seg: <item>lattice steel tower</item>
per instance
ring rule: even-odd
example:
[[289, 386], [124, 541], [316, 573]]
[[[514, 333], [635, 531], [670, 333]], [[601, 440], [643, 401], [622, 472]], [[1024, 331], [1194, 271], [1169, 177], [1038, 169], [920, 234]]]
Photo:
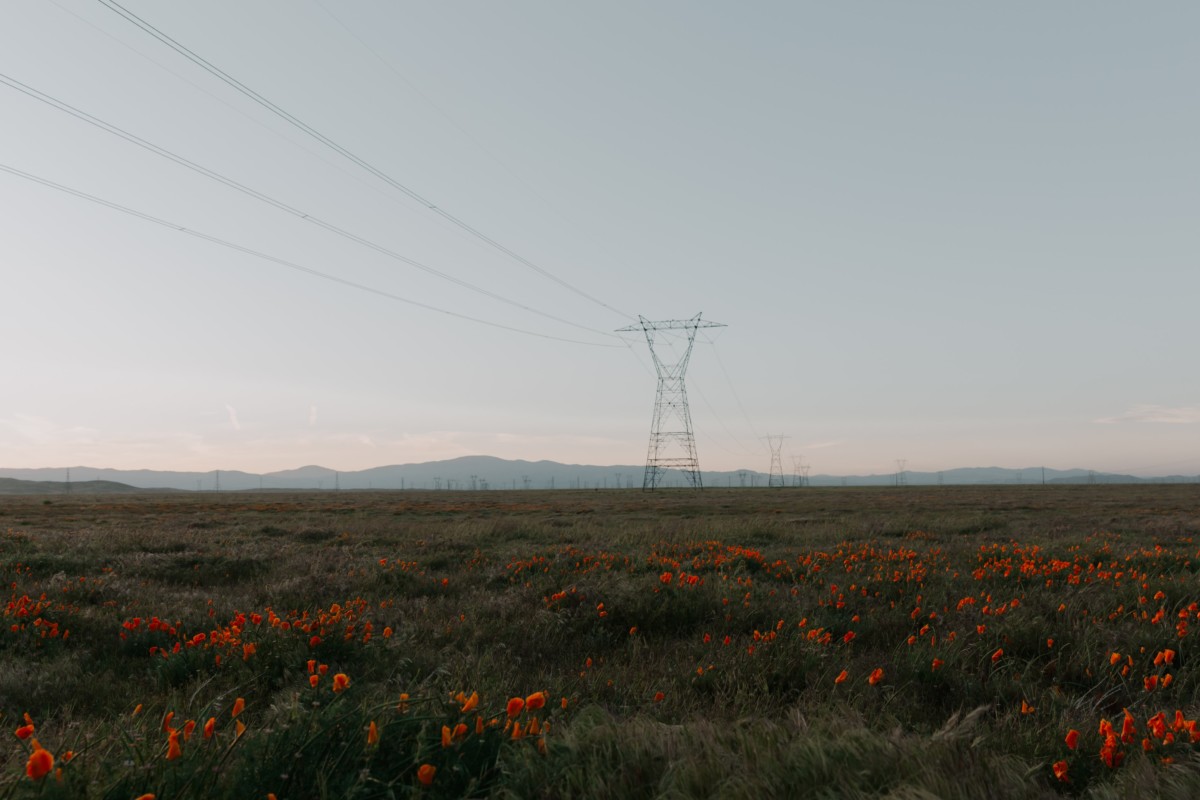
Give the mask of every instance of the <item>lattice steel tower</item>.
[[[669, 469], [681, 470], [692, 488], [701, 489], [702, 485], [685, 385], [685, 375], [697, 330], [701, 328], [724, 327], [723, 324], [701, 320], [701, 313], [690, 319], [682, 320], [650, 321], [639, 315], [639, 324], [621, 328], [619, 332], [641, 331], [645, 334], [658, 376], [658, 385], [642, 490], [647, 491], [656, 489]], [[673, 360], [667, 360], [656, 346], [656, 332], [672, 330], [683, 331], [686, 336], [686, 345], [681, 356], [672, 352]]]

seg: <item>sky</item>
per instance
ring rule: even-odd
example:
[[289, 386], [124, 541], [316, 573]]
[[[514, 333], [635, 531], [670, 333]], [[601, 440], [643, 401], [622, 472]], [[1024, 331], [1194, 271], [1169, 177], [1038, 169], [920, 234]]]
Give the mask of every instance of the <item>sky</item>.
[[[769, 469], [768, 435], [781, 435], [788, 472], [801, 458], [813, 475], [938, 470], [970, 466], [1082, 468], [1146, 475], [1200, 473], [1200, 397], [1194, 370], [1200, 203], [1199, 6], [1193, 3], [606, 2], [385, 2], [381, 0], [16, 0], [0, 33], [0, 319], [0, 467], [96, 467], [267, 472], [314, 463], [344, 471], [477, 454], [600, 465], [644, 463], [657, 382], [644, 335], [614, 331], [647, 320], [702, 318], [727, 326], [698, 331], [686, 379], [700, 467]], [[317, 133], [316, 139], [138, 27], [129, 17], [151, 26]], [[681, 354], [679, 334], [659, 339], [660, 352]]]

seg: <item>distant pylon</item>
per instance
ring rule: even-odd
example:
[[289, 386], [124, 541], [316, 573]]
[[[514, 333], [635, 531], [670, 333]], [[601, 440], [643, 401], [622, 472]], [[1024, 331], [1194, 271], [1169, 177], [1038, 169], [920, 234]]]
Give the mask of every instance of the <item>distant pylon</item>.
[[783, 442], [787, 437], [781, 434], [766, 436], [771, 452], [771, 460], [768, 487], [784, 487], [785, 483], [782, 464], [781, 453]]
[[[701, 321], [701, 313], [688, 320], [651, 321], [639, 315], [639, 324], [620, 328], [619, 332], [642, 331], [646, 337], [659, 379], [643, 483], [643, 491], [651, 491], [659, 486], [666, 471], [672, 468], [681, 471], [692, 488], [701, 489], [702, 485], [685, 385], [685, 374], [698, 328], [725, 327], [719, 323]], [[682, 357], [676, 353], [673, 361], [666, 360], [656, 347], [656, 332], [677, 329], [685, 332], [687, 341]]]

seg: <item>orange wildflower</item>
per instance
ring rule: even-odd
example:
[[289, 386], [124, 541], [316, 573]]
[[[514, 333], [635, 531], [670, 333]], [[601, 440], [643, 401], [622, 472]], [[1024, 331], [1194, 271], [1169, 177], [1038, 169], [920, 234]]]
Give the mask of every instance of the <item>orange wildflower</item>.
[[1021, 705], [1021, 711], [1022, 715], [1026, 715], [1031, 714], [1036, 710], [1036, 708], [1028, 704], [1026, 700], [1022, 698]]
[[1065, 782], [1069, 782], [1068, 771], [1068, 765], [1066, 760], [1061, 760], [1054, 763], [1052, 767], [1055, 777], [1060, 781]]
[[161, 728], [163, 732], [168, 732], [171, 728], [171, 723], [173, 719], [175, 712], [170, 710], [164, 717], [162, 723]]
[[320, 680], [320, 676], [316, 674], [310, 674], [309, 677], [309, 681], [311, 688], [316, 689]]
[[868, 679], [868, 683], [873, 686], [878, 684], [884, 678], [884, 671], [880, 668], [876, 668], [870, 675]]
[[242, 697], [238, 697], [233, 705], [231, 713], [231, 717], [235, 718], [244, 710], [245, 702]]
[[239, 738], [243, 734], [246, 729], [246, 725], [242, 721], [238, 720], [236, 723], [235, 732], [235, 738]]
[[520, 714], [525, 704], [524, 698], [518, 697], [513, 697], [508, 702], [506, 708], [507, 717], [512, 718]]
[[848, 675], [847, 670], [842, 670], [839, 674], [834, 681], [835, 685], [841, 684], [847, 679]]
[[479, 702], [479, 696], [477, 691], [474, 691], [470, 697], [465, 698], [461, 710], [462, 713], [467, 713], [475, 709]]
[[1078, 745], [1078, 741], [1080, 734], [1079, 730], [1072, 729], [1068, 731], [1064, 741], [1070, 750], [1075, 750]]
[[998, 662], [1003, 655], [1003, 648], [999, 648], [991, 655], [991, 661], [994, 663]]
[[545, 705], [546, 695], [544, 692], [539, 691], [530, 695], [525, 698], [525, 705], [528, 710], [536, 710], [541, 708]]
[[137, 716], [143, 709], [143, 704], [138, 703], [135, 708], [131, 714], [131, 716]]
[[450, 747], [453, 741], [451, 730], [448, 725], [443, 725], [441, 729], [441, 745], [444, 749]]
[[942, 667], [944, 663], [943, 659], [935, 658], [932, 661], [932, 671], [936, 671]]
[[378, 743], [379, 739], [379, 733], [375, 721], [371, 721], [368, 729], [367, 740], [367, 745], [374, 745]]
[[421, 765], [418, 769], [417, 774], [417, 779], [422, 785], [427, 786], [432, 784], [438, 769], [432, 765], [426, 763]]
[[17, 728], [14, 732], [17, 738], [24, 740], [29, 738], [35, 732], [35, 726], [32, 724], [27, 724]]
[[189, 741], [193, 733], [197, 723], [193, 720], [188, 720], [183, 727], [184, 742]]
[[653, 697], [653, 702], [658, 703], [662, 702], [665, 697], [664, 693], [661, 691], [657, 691]]
[[399, 697], [400, 701], [396, 709], [402, 713], [408, 711], [408, 702], [410, 695], [407, 693], [401, 693]]
[[215, 717], [210, 717], [205, 723], [203, 727], [203, 734], [205, 739], [211, 739], [214, 733], [216, 721]]
[[26, 773], [28, 777], [34, 780], [40, 780], [53, 769], [54, 761], [54, 757], [50, 752], [39, 746], [36, 746], [30, 755], [26, 765]]
[[1153, 691], [1158, 687], [1158, 675], [1145, 676], [1143, 680], [1145, 692]]
[[333, 678], [333, 690], [335, 693], [339, 693], [347, 688], [350, 683], [349, 677], [344, 673], [336, 673]]
[[1121, 659], [1120, 653], [1116, 652], [1112, 652], [1109, 657], [1110, 665], [1116, 665]]
[[174, 760], [182, 756], [182, 748], [179, 741], [180, 732], [175, 729], [171, 729], [169, 736], [168, 750], [166, 756], [166, 760]]

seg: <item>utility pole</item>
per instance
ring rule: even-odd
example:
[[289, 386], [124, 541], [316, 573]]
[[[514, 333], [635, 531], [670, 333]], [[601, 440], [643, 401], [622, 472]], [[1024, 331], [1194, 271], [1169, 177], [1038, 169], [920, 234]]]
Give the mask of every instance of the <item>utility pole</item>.
[[[701, 328], [724, 327], [721, 323], [702, 321], [700, 313], [687, 320], [652, 321], [640, 316], [638, 324], [619, 329], [619, 332], [641, 331], [645, 335], [657, 373], [658, 384], [642, 491], [653, 491], [659, 487], [668, 469], [681, 470], [692, 489], [701, 489], [702, 485], [691, 418], [686, 394], [685, 377], [697, 330]], [[683, 331], [687, 340], [681, 356], [676, 352], [670, 361], [655, 346], [660, 334], [666, 331]]]
[[896, 465], [897, 469], [896, 474], [896, 487], [905, 486], [907, 483], [905, 472], [907, 463], [905, 459], [896, 459]]
[[70, 468], [66, 468], [66, 472], [65, 493], [69, 495], [71, 492], [71, 485]]
[[768, 486], [774, 488], [776, 487], [781, 488], [785, 485], [781, 457], [781, 452], [784, 439], [789, 438], [782, 434], [776, 435], [768, 435], [765, 437], [768, 443], [771, 453], [771, 457]]

